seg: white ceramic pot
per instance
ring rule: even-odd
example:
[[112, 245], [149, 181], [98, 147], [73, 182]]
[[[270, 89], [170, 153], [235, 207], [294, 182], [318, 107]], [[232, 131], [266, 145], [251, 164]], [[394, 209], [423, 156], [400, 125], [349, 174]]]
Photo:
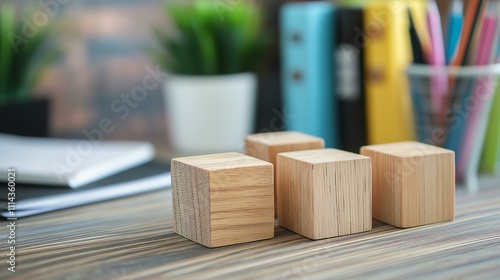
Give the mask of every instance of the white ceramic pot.
[[257, 80], [254, 73], [242, 73], [229, 75], [211, 76], [196, 76], [170, 75], [164, 85], [167, 114], [167, 120], [169, 124], [169, 135], [175, 149], [183, 154], [204, 154], [242, 150], [244, 138], [253, 131], [254, 118], [255, 112]]

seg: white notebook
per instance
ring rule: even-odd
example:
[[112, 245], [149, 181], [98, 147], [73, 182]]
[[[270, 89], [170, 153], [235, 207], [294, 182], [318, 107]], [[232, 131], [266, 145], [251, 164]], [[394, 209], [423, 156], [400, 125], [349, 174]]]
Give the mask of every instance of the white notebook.
[[9, 207], [9, 198], [8, 191], [0, 192], [0, 217], [7, 218], [11, 218], [15, 217], [19, 218], [87, 204], [99, 202], [123, 197], [137, 195], [147, 192], [163, 189], [171, 186], [171, 178], [168, 166], [160, 163], [152, 162], [135, 167], [86, 185], [76, 189], [24, 184], [16, 184], [15, 207]]
[[7, 182], [7, 171], [10, 167], [16, 170], [16, 182], [21, 183], [57, 186], [76, 188], [109, 176], [152, 160], [154, 156], [154, 149], [152, 145], [145, 142], [91, 141], [86, 139], [80, 140], [23, 137], [4, 134], [0, 134], [0, 181]]

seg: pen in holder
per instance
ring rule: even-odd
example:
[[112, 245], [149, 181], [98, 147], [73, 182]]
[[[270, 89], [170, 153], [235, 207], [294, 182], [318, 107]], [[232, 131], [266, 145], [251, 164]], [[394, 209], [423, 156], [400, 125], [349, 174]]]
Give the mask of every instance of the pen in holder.
[[[488, 119], [494, 94], [498, 85], [497, 81], [500, 76], [500, 63], [483, 66], [448, 67], [436, 67], [424, 65], [413, 65], [406, 69], [410, 85], [416, 132], [417, 137], [419, 141], [449, 149], [455, 151], [456, 175], [457, 181], [462, 182], [470, 192], [478, 191], [478, 168], [488, 123]], [[448, 80], [448, 87], [438, 87], [435, 81]]]

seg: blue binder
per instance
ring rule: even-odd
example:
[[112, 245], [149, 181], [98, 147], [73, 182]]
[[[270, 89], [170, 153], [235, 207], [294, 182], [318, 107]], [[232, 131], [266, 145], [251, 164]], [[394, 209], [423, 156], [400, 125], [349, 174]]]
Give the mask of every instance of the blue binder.
[[337, 133], [338, 128], [334, 87], [335, 76], [333, 67], [334, 63], [334, 40], [335, 36], [334, 19], [335, 9], [333, 4], [328, 2], [305, 2], [301, 3], [289, 3], [284, 5], [280, 12], [282, 60], [283, 110], [290, 117], [284, 122], [287, 130], [299, 131], [325, 139], [325, 147], [338, 147], [339, 142]]

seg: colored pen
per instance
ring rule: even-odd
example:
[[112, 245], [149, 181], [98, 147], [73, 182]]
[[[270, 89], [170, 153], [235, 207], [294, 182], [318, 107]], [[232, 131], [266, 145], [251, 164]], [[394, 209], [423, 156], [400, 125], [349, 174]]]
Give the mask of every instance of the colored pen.
[[457, 51], [462, 29], [463, 23], [463, 0], [453, 0], [448, 17], [448, 25], [446, 37], [446, 63], [449, 65], [455, 56]]
[[[471, 159], [472, 155], [473, 144], [480, 145], [483, 143], [474, 143], [475, 139], [481, 136], [484, 132], [485, 127], [480, 122], [485, 109], [485, 100], [480, 100], [482, 99], [476, 96], [488, 90], [489, 94], [493, 94], [493, 90], [492, 79], [488, 77], [483, 78], [478, 78], [478, 80], [473, 93], [479, 103], [472, 111], [466, 127], [461, 155], [459, 159], [459, 164], [457, 170], [457, 175], [461, 178], [467, 168], [467, 164], [472, 160], [475, 161], [475, 158]], [[497, 30], [496, 6], [497, 2], [490, 2], [485, 16], [484, 17], [478, 43], [477, 55], [473, 63], [478, 66], [488, 64], [491, 56], [492, 47], [494, 43], [493, 41]]]
[[[427, 19], [431, 43], [431, 50], [428, 54], [428, 58], [427, 60], [430, 65], [437, 67], [444, 67], [446, 64], [445, 54], [442, 31], [440, 14], [436, 2], [433, 0], [428, 2], [428, 10]], [[444, 100], [446, 95], [448, 94], [448, 81], [447, 77], [444, 73], [443, 75], [436, 75], [431, 78], [431, 98], [433, 106], [437, 119], [435, 120], [437, 124], [442, 124], [443, 121], [442, 116], [445, 104]]]

